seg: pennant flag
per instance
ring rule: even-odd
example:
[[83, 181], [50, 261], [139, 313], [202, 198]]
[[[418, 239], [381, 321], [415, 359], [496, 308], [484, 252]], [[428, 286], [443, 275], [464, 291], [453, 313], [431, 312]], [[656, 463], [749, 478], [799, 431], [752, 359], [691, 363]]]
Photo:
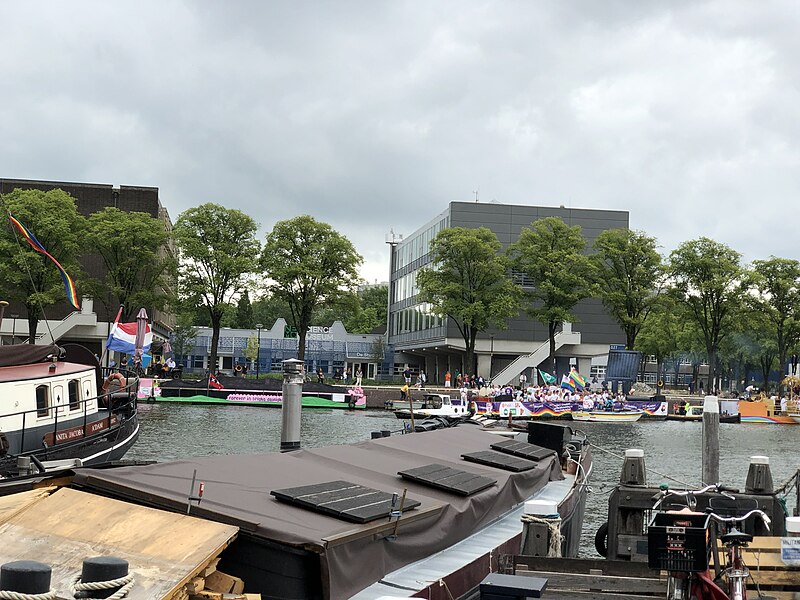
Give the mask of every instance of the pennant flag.
[[562, 376], [561, 386], [559, 387], [574, 391], [576, 390], [576, 386], [572, 379], [567, 375]]
[[585, 384], [586, 384], [585, 380], [579, 373], [575, 368], [572, 368], [570, 372], [569, 377], [573, 382], [578, 389], [583, 390], [585, 389]]
[[542, 379], [546, 385], [554, 385], [557, 381], [556, 377], [545, 372], [540, 369], [538, 369], [539, 374]]
[[224, 387], [215, 376], [215, 375], [210, 373], [208, 379], [208, 383], [209, 387], [219, 390], [224, 389]]
[[57, 260], [51, 255], [47, 251], [34, 235], [20, 222], [16, 218], [9, 214], [9, 217], [12, 224], [26, 240], [33, 249], [48, 257], [57, 267], [61, 275], [65, 288], [67, 298], [70, 303], [75, 309], [80, 310], [77, 294], [74, 282]]
[[[134, 354], [136, 347], [135, 343], [138, 324], [137, 322], [125, 323], [115, 322], [112, 328], [106, 344], [106, 348], [129, 354]], [[146, 324], [144, 343], [142, 350], [145, 354], [149, 352], [152, 344], [153, 335], [149, 324]]]

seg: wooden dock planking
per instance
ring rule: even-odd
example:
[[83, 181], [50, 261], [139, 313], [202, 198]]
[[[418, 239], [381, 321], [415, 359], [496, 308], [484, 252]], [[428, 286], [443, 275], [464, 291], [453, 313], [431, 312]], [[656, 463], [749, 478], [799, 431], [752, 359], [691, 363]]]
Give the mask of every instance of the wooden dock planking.
[[11, 518], [25, 510], [40, 500], [47, 497], [55, 491], [56, 487], [47, 487], [38, 489], [24, 491], [6, 496], [0, 496], [0, 524], [4, 523]]
[[73, 577], [81, 572], [82, 559], [93, 556], [115, 556], [128, 561], [137, 582], [129, 596], [131, 600], [148, 600], [170, 597], [207, 566], [236, 536], [238, 528], [192, 517], [139, 506], [62, 487], [52, 495], [34, 500], [0, 524], [0, 564], [16, 560], [32, 559], [49, 564], [53, 569], [52, 586], [61, 596], [69, 597], [69, 586]]

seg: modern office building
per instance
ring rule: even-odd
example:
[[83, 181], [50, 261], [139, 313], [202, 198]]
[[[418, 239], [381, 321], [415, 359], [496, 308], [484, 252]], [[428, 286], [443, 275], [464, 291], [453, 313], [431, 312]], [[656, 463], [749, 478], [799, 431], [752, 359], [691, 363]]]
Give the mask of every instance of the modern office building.
[[[627, 211], [602, 210], [470, 202], [451, 202], [446, 209], [403, 239], [393, 234], [387, 241], [391, 247], [389, 317], [387, 341], [395, 353], [395, 371], [410, 366], [413, 372], [423, 368], [431, 382], [441, 382], [446, 371], [463, 373], [464, 340], [452, 320], [434, 315], [429, 306], [417, 300], [417, 272], [430, 264], [429, 243], [440, 231], [452, 227], [476, 228], [486, 227], [495, 232], [504, 249], [517, 240], [521, 230], [541, 218], [556, 216], [571, 226], [580, 225], [589, 249], [597, 236], [604, 230], [629, 227], [629, 215]], [[522, 314], [508, 322], [507, 329], [492, 329], [480, 335], [476, 345], [478, 375], [503, 383], [516, 380], [523, 370], [533, 382], [534, 369], [548, 357], [546, 326]], [[574, 311], [578, 318], [575, 323], [567, 324], [558, 341], [557, 364], [559, 373], [568, 371], [573, 364], [584, 374], [605, 375], [604, 362], [610, 346], [625, 344], [624, 334], [596, 297], [579, 302]]]
[[[169, 233], [173, 228], [167, 209], [160, 202], [158, 187], [154, 187], [30, 180], [0, 178], [0, 194], [7, 194], [16, 189], [33, 189], [45, 191], [60, 189], [68, 193], [75, 199], [78, 212], [85, 216], [111, 206], [130, 212], [144, 212], [162, 221]], [[40, 322], [38, 330], [39, 342], [49, 342], [49, 331], [57, 341], [82, 343], [97, 353], [102, 354], [102, 343], [107, 337], [110, 324], [114, 321], [118, 306], [107, 306], [102, 302], [86, 298], [81, 300], [81, 311], [76, 312], [65, 300], [46, 309], [47, 324]], [[13, 303], [5, 310], [5, 317], [0, 327], [0, 343], [20, 342], [28, 337], [26, 312], [24, 306]], [[145, 307], [150, 317], [155, 340], [166, 340], [175, 325], [174, 314]], [[99, 255], [88, 254], [81, 258], [82, 267], [90, 277], [103, 278], [106, 274], [106, 269]], [[175, 248], [171, 239], [163, 249], [164, 253], [175, 255]]]

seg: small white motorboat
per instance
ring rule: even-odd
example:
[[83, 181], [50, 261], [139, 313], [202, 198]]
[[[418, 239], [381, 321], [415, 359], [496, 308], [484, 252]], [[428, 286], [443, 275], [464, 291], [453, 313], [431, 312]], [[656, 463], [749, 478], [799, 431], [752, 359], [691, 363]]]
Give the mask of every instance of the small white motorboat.
[[572, 419], [578, 421], [607, 422], [633, 422], [639, 420], [644, 414], [644, 410], [634, 409], [625, 409], [623, 410], [608, 411], [598, 410], [574, 410], [572, 413]]
[[[415, 418], [436, 417], [466, 417], [470, 415], [469, 411], [468, 404], [460, 399], [453, 399], [449, 396], [445, 394], [431, 393], [424, 394], [421, 406], [413, 408], [413, 415]], [[411, 419], [411, 410], [408, 408], [395, 409], [395, 416], [399, 419]]]

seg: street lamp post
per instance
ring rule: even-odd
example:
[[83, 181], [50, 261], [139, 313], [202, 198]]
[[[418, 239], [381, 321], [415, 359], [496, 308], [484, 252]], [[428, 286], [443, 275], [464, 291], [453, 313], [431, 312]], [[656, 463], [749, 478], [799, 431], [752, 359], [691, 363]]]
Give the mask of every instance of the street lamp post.
[[15, 338], [15, 330], [16, 320], [19, 316], [20, 315], [15, 313], [10, 315], [12, 318], [12, 345], [14, 345], [16, 341]]
[[260, 372], [260, 346], [261, 342], [260, 338], [261, 330], [263, 327], [263, 323], [258, 323], [256, 326], [258, 333], [258, 341], [256, 363], [256, 377], [258, 381]]

